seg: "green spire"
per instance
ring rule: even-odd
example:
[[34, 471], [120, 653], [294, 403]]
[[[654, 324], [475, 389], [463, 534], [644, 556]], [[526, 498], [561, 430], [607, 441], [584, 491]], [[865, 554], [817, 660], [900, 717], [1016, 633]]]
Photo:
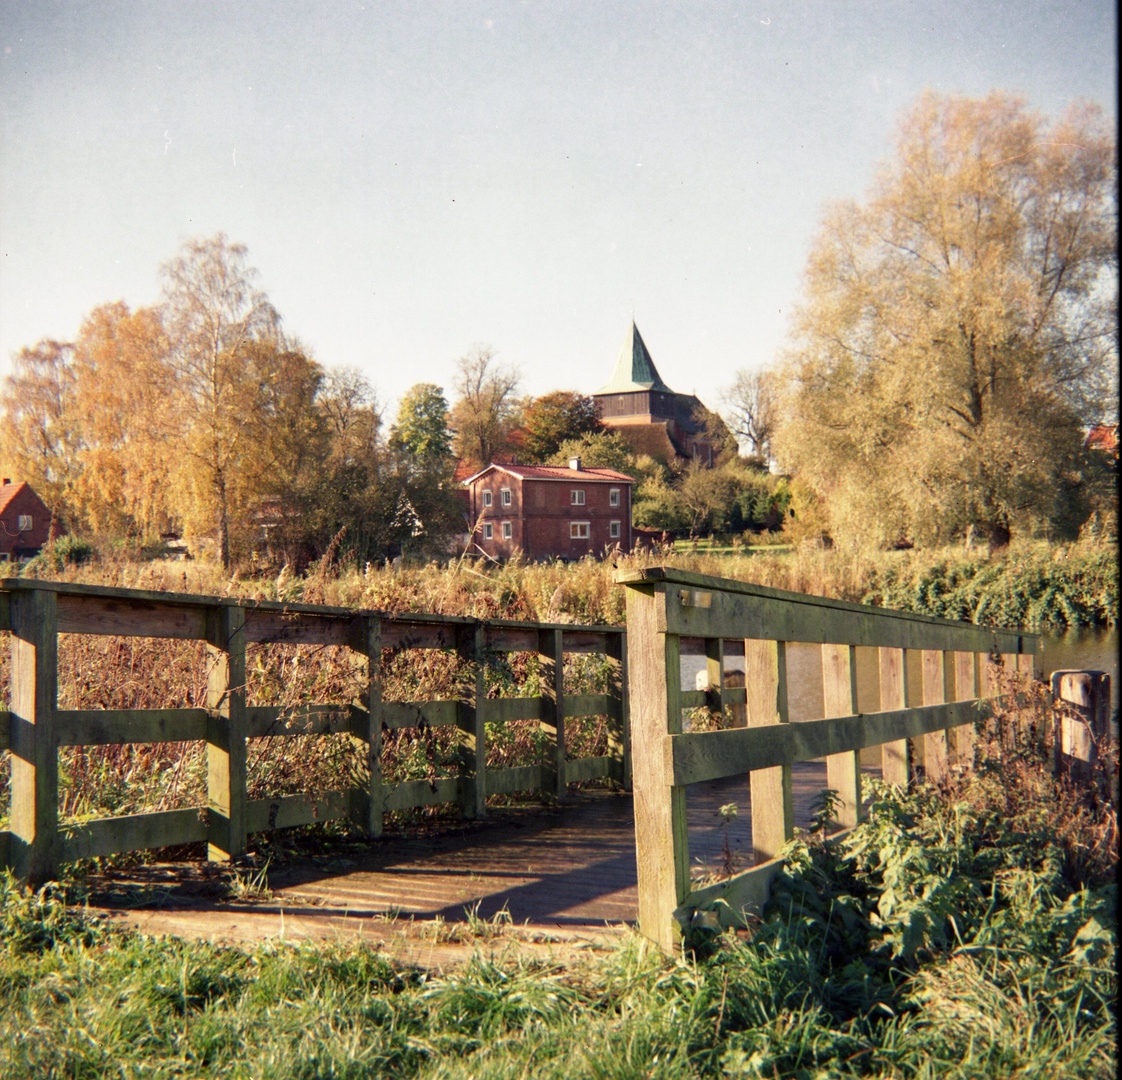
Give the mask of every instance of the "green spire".
[[671, 392], [659, 375], [651, 357], [633, 319], [631, 325], [623, 343], [609, 382], [594, 393], [607, 394], [651, 390]]

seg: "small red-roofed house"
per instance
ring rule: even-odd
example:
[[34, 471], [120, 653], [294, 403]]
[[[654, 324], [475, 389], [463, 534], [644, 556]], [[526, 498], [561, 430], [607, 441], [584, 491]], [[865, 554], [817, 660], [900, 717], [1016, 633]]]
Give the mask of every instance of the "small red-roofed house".
[[631, 510], [631, 477], [607, 468], [583, 468], [579, 458], [573, 457], [567, 467], [492, 463], [463, 482], [470, 499], [469, 518], [475, 525], [472, 544], [494, 559], [508, 559], [519, 553], [531, 560], [554, 558], [573, 560], [589, 555], [601, 556], [615, 548], [627, 553], [632, 547]]
[[15, 562], [35, 555], [47, 541], [49, 534], [51, 515], [47, 506], [26, 482], [14, 482], [4, 477], [0, 490], [0, 562]]

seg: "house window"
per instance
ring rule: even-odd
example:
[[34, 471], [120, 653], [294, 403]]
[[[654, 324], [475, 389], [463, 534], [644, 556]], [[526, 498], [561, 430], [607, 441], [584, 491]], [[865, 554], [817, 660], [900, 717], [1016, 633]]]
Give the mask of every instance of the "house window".
[[501, 491], [501, 498], [502, 506], [507, 507], [512, 506], [512, 494], [510, 489], [504, 488]]
[[491, 508], [493, 500], [492, 492], [488, 490], [482, 491], [482, 504], [484, 508]]
[[502, 539], [507, 540], [512, 539], [512, 523], [508, 521], [504, 521], [502, 524]]
[[17, 523], [18, 530], [22, 532], [31, 530], [33, 526], [33, 520], [32, 515], [19, 515]]
[[609, 503], [611, 507], [618, 507], [620, 504], [620, 489], [616, 488], [611, 488], [609, 494]]
[[570, 522], [570, 535], [571, 539], [588, 539], [590, 535], [590, 522]]
[[493, 524], [489, 522], [483, 524], [483, 539], [489, 541], [493, 539]]
[[610, 538], [616, 539], [620, 537], [621, 533], [621, 523], [617, 520], [610, 521], [609, 534]]
[[578, 489], [571, 489], [571, 505], [576, 505], [581, 506], [585, 505], [585, 494], [584, 490]]

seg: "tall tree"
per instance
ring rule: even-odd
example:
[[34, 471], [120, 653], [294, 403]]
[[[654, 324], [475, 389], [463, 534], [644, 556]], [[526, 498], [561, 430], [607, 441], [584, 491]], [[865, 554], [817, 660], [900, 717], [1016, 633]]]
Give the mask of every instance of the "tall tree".
[[172, 515], [169, 480], [176, 450], [172, 439], [174, 376], [168, 361], [167, 341], [158, 313], [152, 309], [131, 310], [123, 301], [98, 307], [84, 320], [74, 347], [75, 392], [74, 423], [82, 433], [77, 490], [85, 525], [95, 533], [115, 535], [130, 533], [152, 542]]
[[519, 375], [514, 369], [497, 362], [493, 349], [485, 345], [476, 345], [459, 360], [454, 384], [458, 397], [452, 412], [452, 423], [455, 433], [454, 448], [459, 457], [479, 465], [489, 464], [496, 453], [505, 449], [514, 418], [514, 395], [519, 383]]
[[390, 448], [413, 456], [420, 463], [448, 457], [452, 451], [452, 437], [449, 427], [449, 407], [442, 388], [432, 383], [417, 383], [402, 396], [395, 422], [391, 428], [389, 439]]
[[747, 447], [749, 453], [762, 459], [766, 463], [770, 458], [770, 447], [778, 418], [773, 374], [769, 371], [740, 369], [736, 373], [734, 381], [724, 392], [725, 418], [731, 431], [741, 444]]
[[974, 526], [1001, 542], [1015, 530], [1063, 518], [1069, 507], [1060, 505], [1079, 485], [1082, 424], [1098, 418], [1115, 392], [1116, 247], [1115, 139], [1097, 108], [1079, 104], [1051, 124], [1015, 98], [996, 93], [979, 100], [926, 94], [903, 120], [893, 161], [885, 166], [866, 201], [832, 207], [812, 252], [785, 373], [783, 421], [775, 440], [778, 457], [826, 501], [835, 535], [883, 542], [903, 533], [930, 543]]
[[195, 503], [211, 519], [218, 557], [225, 568], [230, 565], [229, 523], [231, 488], [238, 458], [255, 422], [256, 394], [245, 365], [248, 351], [256, 342], [280, 343], [279, 317], [263, 292], [255, 288], [256, 271], [247, 265], [245, 245], [230, 243], [222, 233], [211, 238], [191, 240], [162, 269], [164, 281], [163, 318], [171, 348], [171, 359], [177, 376], [178, 404], [184, 424], [182, 447], [190, 466], [186, 483]]
[[45, 338], [33, 347], [24, 347], [13, 357], [11, 373], [5, 378], [0, 406], [0, 456], [6, 476], [28, 481], [58, 518], [81, 516], [77, 489], [82, 438], [75, 416], [74, 399], [76, 378], [71, 345]]
[[594, 398], [571, 391], [553, 391], [530, 401], [523, 410], [520, 428], [521, 448], [531, 462], [543, 462], [555, 454], [564, 442], [601, 432], [603, 428]]

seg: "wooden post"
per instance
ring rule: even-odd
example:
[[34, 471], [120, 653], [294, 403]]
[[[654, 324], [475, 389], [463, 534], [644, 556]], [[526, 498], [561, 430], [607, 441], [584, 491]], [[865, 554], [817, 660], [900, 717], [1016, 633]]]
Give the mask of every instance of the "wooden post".
[[58, 860], [58, 761], [54, 725], [57, 702], [57, 609], [55, 592], [33, 588], [13, 590], [10, 597], [11, 643], [10, 698], [11, 796], [10, 824], [12, 838], [9, 856], [16, 877], [37, 885], [55, 876]]
[[[822, 644], [822, 656], [824, 707], [825, 718], [848, 716], [857, 713], [855, 646], [840, 644]], [[840, 801], [838, 823], [843, 827], [856, 825], [861, 817], [861, 776], [859, 751], [849, 751], [827, 756], [827, 786], [838, 793]]]
[[665, 588], [627, 587], [628, 662], [632, 728], [632, 744], [640, 932], [668, 954], [673, 952], [681, 933], [672, 913], [686, 900], [690, 886], [685, 787], [673, 787], [665, 736], [681, 733], [680, 670], [680, 637], [663, 632], [667, 596]]
[[384, 796], [381, 768], [381, 752], [383, 717], [380, 669], [381, 655], [381, 622], [379, 616], [361, 616], [360, 627], [361, 640], [355, 643], [365, 662], [366, 686], [361, 705], [363, 709], [353, 734], [363, 745], [368, 767], [368, 783], [366, 791], [358, 793], [352, 819], [369, 838], [379, 837], [383, 834]]
[[[904, 709], [908, 707], [907, 696], [907, 675], [905, 651], [901, 649], [880, 647], [879, 652], [879, 676], [880, 698], [879, 707], [881, 711]], [[910, 767], [907, 738], [884, 743], [881, 748], [881, 767], [883, 781], [906, 789], [910, 776]]]
[[546, 766], [548, 777], [546, 790], [559, 801], [567, 796], [563, 663], [563, 631], [558, 628], [539, 630], [539, 662], [541, 673], [542, 701], [541, 706], [541, 727], [546, 731], [550, 746]]
[[472, 666], [473, 676], [471, 687], [465, 699], [459, 702], [457, 724], [463, 735], [460, 760], [461, 812], [466, 818], [476, 819], [485, 817], [486, 781], [486, 736], [484, 714], [480, 704], [486, 698], [486, 686], [484, 665], [485, 649], [485, 629], [481, 622], [458, 629], [458, 651]]
[[724, 688], [725, 684], [723, 658], [724, 640], [720, 638], [708, 638], [704, 640], [705, 653], [707, 660], [706, 670], [707, 682], [707, 703], [710, 711], [723, 716], [724, 702]]
[[246, 750], [246, 645], [244, 629], [244, 609], [235, 603], [224, 603], [207, 609], [208, 677], [207, 704], [209, 712], [207, 741], [209, 826], [208, 835], [208, 860], [225, 861], [241, 858], [246, 850], [247, 755]]
[[[979, 697], [978, 678], [975, 668], [975, 653], [957, 651], [946, 655], [953, 657], [953, 667], [949, 677], [951, 685], [948, 701], [969, 701]], [[973, 724], [961, 724], [948, 732], [949, 748], [953, 765], [958, 768], [973, 769], [975, 763], [976, 733]]]
[[1058, 731], [1056, 759], [1062, 769], [1071, 771], [1074, 776], [1086, 779], [1093, 776], [1101, 753], [1110, 742], [1110, 702], [1111, 680], [1108, 674], [1095, 670], [1058, 670], [1052, 673], [1051, 690]]
[[[944, 652], [936, 650], [922, 650], [922, 701], [924, 705], [940, 704], [946, 700], [945, 667]], [[929, 782], [938, 782], [946, 775], [948, 764], [947, 734], [945, 729], [923, 735], [925, 779]]]
[[[794, 822], [791, 765], [782, 765], [750, 772], [751, 829], [756, 863], [777, 857], [780, 848], [794, 836]], [[752, 727], [789, 722], [786, 653], [786, 642], [751, 639], [745, 641], [745, 671], [747, 724]]]
[[610, 670], [608, 689], [610, 727], [609, 738], [610, 753], [619, 760], [619, 781], [625, 790], [631, 790], [631, 754], [627, 694], [626, 651], [626, 633], [620, 632], [607, 634], [606, 655]]

